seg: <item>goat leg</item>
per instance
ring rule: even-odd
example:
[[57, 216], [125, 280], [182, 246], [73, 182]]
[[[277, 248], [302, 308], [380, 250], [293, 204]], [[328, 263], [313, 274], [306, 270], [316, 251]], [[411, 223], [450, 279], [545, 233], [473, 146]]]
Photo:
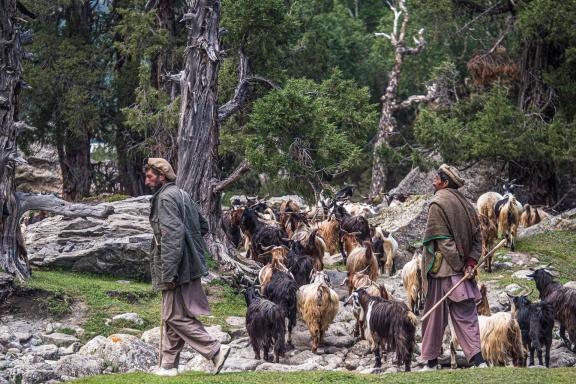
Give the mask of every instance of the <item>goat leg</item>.
[[541, 366], [543, 365], [542, 356], [542, 350], [540, 347], [537, 352], [539, 364]]
[[550, 357], [551, 339], [549, 343], [547, 341], [545, 348], [545, 364], [548, 369], [550, 366]]
[[452, 369], [456, 369], [457, 368], [456, 349], [453, 341], [450, 342], [451, 361], [451, 367]]
[[535, 348], [531, 346], [530, 349], [529, 365], [532, 366], [536, 365], [535, 364], [534, 357]]
[[571, 342], [566, 336], [566, 327], [562, 323], [560, 324], [559, 335], [560, 337], [563, 341], [565, 345], [568, 349], [571, 349]]
[[375, 359], [375, 363], [374, 368], [380, 368], [382, 365], [380, 350], [380, 345], [377, 345], [374, 351]]

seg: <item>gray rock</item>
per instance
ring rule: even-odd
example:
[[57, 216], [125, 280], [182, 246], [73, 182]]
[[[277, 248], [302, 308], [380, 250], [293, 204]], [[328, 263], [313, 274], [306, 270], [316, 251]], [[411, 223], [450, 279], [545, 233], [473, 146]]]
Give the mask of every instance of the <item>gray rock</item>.
[[569, 352], [567, 348], [566, 347], [551, 350], [550, 357], [550, 368], [571, 367], [576, 364], [576, 354]]
[[14, 341], [18, 339], [16, 337], [13, 333], [7, 326], [0, 326], [0, 344], [4, 345], [8, 345], [9, 343]]
[[97, 356], [104, 360], [107, 365], [111, 365], [115, 371], [123, 373], [130, 371], [146, 371], [152, 366], [157, 364], [158, 352], [156, 348], [132, 335], [120, 334], [115, 334], [106, 338], [102, 336], [98, 336], [90, 341], [80, 349], [79, 354]]
[[576, 289], [576, 281], [570, 281], [566, 283], [565, 282], [564, 286], [569, 288]]
[[322, 365], [324, 361], [322, 356], [317, 355], [309, 350], [305, 350], [297, 354], [287, 360], [287, 364], [292, 365], [300, 365], [309, 362], [315, 363], [319, 365]]
[[244, 328], [245, 326], [245, 317], [234, 316], [230, 316], [225, 319], [226, 323], [232, 328]]
[[40, 356], [42, 358], [46, 360], [53, 360], [57, 358], [58, 356], [59, 349], [56, 345], [52, 344], [46, 344], [35, 347], [34, 346], [31, 350], [31, 354], [36, 356]]
[[106, 364], [104, 360], [95, 356], [89, 356], [74, 354], [76, 355], [64, 356], [56, 363], [55, 369], [59, 374], [74, 377], [81, 377], [102, 374], [105, 368]]
[[534, 271], [528, 270], [518, 270], [512, 274], [512, 278], [513, 277], [520, 279], [524, 279], [528, 280], [532, 278], [527, 276], [533, 272]]
[[249, 359], [236, 357], [229, 357], [226, 361], [222, 370], [222, 372], [237, 372], [252, 371], [256, 369], [256, 367], [263, 363], [261, 361], [253, 359]]
[[62, 333], [58, 333], [46, 334], [42, 335], [42, 339], [43, 339], [45, 343], [50, 343], [54, 344], [58, 346], [66, 347], [76, 342], [79, 342], [79, 339], [74, 336]]
[[140, 326], [144, 324], [144, 322], [142, 318], [136, 313], [124, 313], [112, 317], [112, 322], [117, 322], [122, 321], [131, 323], [135, 325]]
[[220, 342], [222, 344], [229, 344], [232, 340], [231, 336], [227, 333], [222, 331], [220, 325], [215, 325], [213, 326], [205, 327], [206, 331], [214, 338]]
[[189, 360], [185, 367], [185, 371], [192, 371], [208, 373], [212, 372], [214, 366], [211, 361], [207, 360], [199, 354], [190, 360]]
[[514, 295], [520, 293], [523, 289], [520, 285], [513, 283], [508, 285], [505, 288], [505, 293], [510, 293], [508, 294]]
[[288, 365], [278, 364], [266, 362], [258, 366], [255, 370], [258, 371], [263, 371], [290, 372], [309, 371], [313, 371], [320, 370], [321, 366], [313, 362], [306, 363], [299, 365]]
[[337, 336], [331, 335], [333, 336], [326, 336], [324, 339], [324, 344], [329, 346], [342, 347], [349, 347], [353, 345], [355, 341], [353, 337], [349, 335], [341, 336]]
[[48, 334], [65, 330], [70, 330], [74, 331], [75, 335], [78, 337], [84, 336], [85, 330], [77, 325], [61, 323], [57, 322], [52, 322], [54, 323], [48, 323], [45, 329], [45, 333]]
[[15, 332], [14, 334], [15, 336], [21, 344], [22, 343], [28, 341], [30, 338], [31, 340], [32, 334], [29, 332]]
[[51, 193], [60, 194], [62, 190], [62, 182], [60, 166], [56, 148], [46, 145], [33, 144], [31, 147], [31, 155], [23, 154], [26, 162], [17, 165], [16, 169], [15, 180], [18, 191], [34, 193]]
[[107, 204], [114, 208], [114, 213], [104, 220], [95, 218], [80, 218], [70, 219], [59, 216], [50, 217], [29, 226], [25, 237], [30, 263], [39, 267], [55, 267], [78, 271], [100, 273], [138, 279], [149, 279], [149, 248], [152, 237], [148, 216], [149, 210], [149, 196], [141, 196]]

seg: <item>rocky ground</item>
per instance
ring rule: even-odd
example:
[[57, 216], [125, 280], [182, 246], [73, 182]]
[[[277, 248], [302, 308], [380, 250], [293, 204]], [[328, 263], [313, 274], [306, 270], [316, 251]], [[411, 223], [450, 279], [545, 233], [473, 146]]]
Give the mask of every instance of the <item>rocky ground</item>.
[[[72, 316], [55, 323], [51, 318], [35, 318], [29, 314], [24, 318], [18, 315], [2, 316], [0, 323], [0, 382], [20, 382], [25, 384], [46, 383], [105, 373], [119, 373], [154, 370], [158, 360], [159, 327], [153, 328], [141, 333], [127, 327], [126, 333], [94, 337], [82, 345], [80, 341], [84, 332], [82, 328], [82, 309], [73, 311]], [[299, 320], [293, 334], [294, 349], [288, 351], [278, 364], [255, 359], [246, 331], [243, 317], [227, 317], [228, 332], [224, 332], [220, 326], [207, 327], [208, 332], [221, 342], [231, 346], [232, 351], [223, 369], [224, 372], [253, 371], [278, 371], [285, 372], [319, 370], [355, 371], [362, 373], [393, 373], [399, 370], [392, 362], [393, 354], [389, 353], [383, 361], [383, 368], [373, 370], [374, 356], [369, 352], [367, 342], [355, 340], [352, 336], [355, 321], [350, 309], [342, 304], [348, 292], [338, 286], [344, 277], [344, 273], [330, 269], [331, 279], [342, 301], [338, 315], [326, 334], [324, 344], [315, 355], [310, 350], [310, 336], [304, 324]], [[489, 300], [493, 312], [510, 310], [505, 291], [515, 293], [524, 288], [517, 284], [510, 284], [505, 289], [499, 288], [498, 279], [499, 274], [508, 270], [514, 265], [539, 266], [539, 259], [520, 253], [507, 253], [495, 265], [494, 280], [488, 282], [489, 290]], [[210, 371], [212, 367], [210, 363], [187, 346], [181, 356], [180, 371]], [[551, 367], [571, 367], [576, 365], [576, 355], [565, 348], [560, 340], [555, 339], [552, 346]], [[398, 274], [392, 277], [379, 279], [397, 299], [405, 299], [405, 293]], [[121, 321], [125, 324], [141, 324], [142, 320], [136, 313], [115, 316], [109, 321]], [[421, 338], [419, 326], [417, 332], [418, 345], [412, 366], [412, 370], [420, 370], [421, 364], [418, 358]], [[445, 366], [449, 366], [449, 350], [446, 344], [441, 361]], [[514, 273], [519, 278], [524, 278], [527, 270], [521, 270]], [[467, 366], [460, 351], [458, 359], [460, 366]]]

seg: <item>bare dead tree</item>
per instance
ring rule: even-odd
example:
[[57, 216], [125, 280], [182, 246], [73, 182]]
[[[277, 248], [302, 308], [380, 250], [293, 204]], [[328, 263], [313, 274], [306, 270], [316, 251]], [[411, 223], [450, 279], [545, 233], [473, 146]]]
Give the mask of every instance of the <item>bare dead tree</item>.
[[221, 226], [221, 193], [250, 170], [250, 163], [245, 160], [227, 177], [221, 178], [218, 160], [218, 150], [220, 130], [220, 123], [240, 108], [246, 100], [246, 89], [253, 81], [262, 81], [274, 87], [273, 83], [261, 77], [249, 75], [247, 59], [240, 49], [239, 81], [232, 99], [218, 108], [218, 75], [221, 59], [221, 53], [219, 39], [219, 26], [221, 11], [221, 2], [217, 0], [187, 0], [187, 12], [183, 18], [189, 31], [186, 52], [184, 73], [180, 75], [181, 107], [178, 137], [178, 173], [177, 184], [190, 193], [193, 199], [198, 202], [212, 229], [206, 239], [211, 255], [219, 262], [230, 267], [240, 273], [256, 274], [254, 266], [240, 260], [233, 246], [227, 239]]
[[391, 149], [390, 138], [395, 133], [396, 125], [394, 115], [397, 111], [411, 107], [416, 104], [431, 102], [435, 97], [435, 84], [429, 85], [427, 95], [413, 95], [402, 101], [398, 101], [398, 85], [405, 56], [419, 54], [425, 46], [424, 30], [420, 29], [417, 36], [413, 37], [415, 47], [408, 47], [405, 42], [406, 32], [409, 21], [409, 14], [405, 0], [399, 0], [394, 3], [387, 2], [394, 15], [393, 27], [391, 33], [376, 33], [375, 36], [382, 36], [389, 39], [394, 49], [394, 66], [388, 77], [389, 81], [385, 93], [381, 98], [382, 105], [380, 118], [373, 151], [373, 160], [370, 197], [375, 197], [382, 193], [386, 185], [387, 179], [387, 167], [381, 155], [381, 151], [386, 148]]

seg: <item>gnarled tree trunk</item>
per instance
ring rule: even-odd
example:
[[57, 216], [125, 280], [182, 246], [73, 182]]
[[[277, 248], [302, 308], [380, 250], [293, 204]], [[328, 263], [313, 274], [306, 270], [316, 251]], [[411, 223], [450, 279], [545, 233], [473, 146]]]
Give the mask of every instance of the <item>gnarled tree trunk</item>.
[[16, 28], [16, 0], [0, 0], [0, 206], [1, 210], [0, 223], [1, 236], [0, 241], [0, 267], [9, 273], [22, 277], [29, 276], [25, 255], [23, 260], [20, 250], [23, 245], [19, 226], [18, 207], [14, 193], [15, 187], [14, 179], [17, 155], [16, 139], [18, 131], [16, 122], [20, 89], [21, 66], [20, 59], [20, 44], [19, 35]]
[[92, 179], [90, 157], [90, 139], [88, 135], [74, 135], [67, 131], [70, 136], [65, 138], [62, 143], [57, 146], [58, 151], [63, 183], [62, 198], [67, 201], [77, 201], [82, 197], [89, 196]]
[[220, 65], [219, 27], [221, 4], [219, 0], [188, 0], [188, 12], [183, 16], [189, 30], [186, 52], [184, 74], [181, 81], [181, 108], [178, 137], [178, 161], [177, 184], [190, 193], [193, 199], [198, 202], [210, 225], [210, 232], [206, 237], [211, 256], [223, 264], [235, 267], [237, 271], [253, 273], [254, 270], [240, 262], [235, 256], [235, 250], [227, 239], [221, 226], [221, 192], [250, 168], [244, 161], [239, 168], [225, 180], [220, 180], [218, 163], [219, 123], [217, 102], [218, 98], [218, 73]]
[[[395, 6], [389, 3], [390, 8], [394, 13], [394, 20], [391, 33], [376, 33], [377, 36], [383, 36], [389, 39], [394, 49], [394, 66], [388, 77], [389, 81], [385, 93], [381, 98], [382, 105], [381, 110], [381, 115], [373, 151], [373, 161], [371, 183], [369, 196], [373, 198], [381, 194], [386, 186], [388, 173], [386, 165], [381, 155], [382, 150], [391, 149], [390, 139], [396, 128], [394, 113], [401, 109], [407, 108], [417, 103], [429, 102], [435, 98], [434, 87], [429, 88], [427, 95], [414, 95], [401, 102], [397, 101], [398, 85], [405, 56], [419, 53], [424, 48], [425, 42], [423, 35], [423, 30], [419, 30], [419, 36], [414, 38], [416, 46], [412, 48], [407, 47], [404, 41], [409, 20], [409, 14], [404, 0], [398, 0]], [[400, 26], [400, 19], [403, 19]]]

